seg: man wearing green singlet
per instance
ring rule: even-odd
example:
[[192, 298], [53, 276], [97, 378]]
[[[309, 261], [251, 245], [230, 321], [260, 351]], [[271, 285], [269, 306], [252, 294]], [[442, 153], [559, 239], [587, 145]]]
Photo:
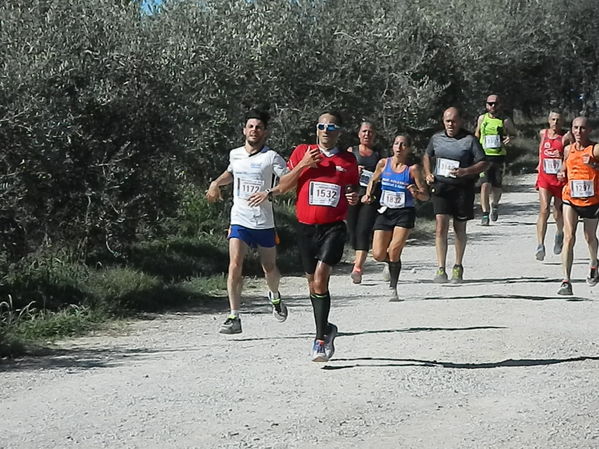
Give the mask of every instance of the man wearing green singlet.
[[475, 133], [481, 144], [490, 164], [488, 169], [481, 174], [481, 206], [483, 215], [481, 225], [488, 226], [490, 221], [496, 221], [498, 217], [498, 207], [502, 192], [502, 181], [505, 163], [506, 148], [515, 132], [514, 126], [509, 118], [505, 118], [501, 113], [501, 103], [498, 95], [492, 94], [486, 98], [486, 113], [479, 116]]

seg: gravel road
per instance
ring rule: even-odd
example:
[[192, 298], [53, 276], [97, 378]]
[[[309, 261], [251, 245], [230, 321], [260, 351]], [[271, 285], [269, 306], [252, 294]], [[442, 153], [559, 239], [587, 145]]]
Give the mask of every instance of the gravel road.
[[[291, 309], [286, 323], [276, 323], [258, 288], [248, 289], [243, 310], [243, 334], [227, 337], [216, 332], [226, 310], [225, 304], [191, 313], [158, 315], [155, 319], [133, 322], [119, 335], [98, 335], [61, 342], [50, 355], [0, 364], [0, 448], [53, 448], [377, 448], [599, 448], [599, 287], [586, 286], [588, 256], [580, 229], [575, 252], [574, 297], [556, 296], [562, 274], [559, 257], [551, 253], [555, 225], [549, 225], [547, 258], [541, 263], [534, 259], [537, 195], [531, 187], [534, 178], [526, 176], [504, 196], [499, 221], [488, 228], [470, 221], [464, 285], [434, 285], [434, 246], [413, 240], [404, 251], [400, 294], [406, 301], [389, 303], [380, 265], [370, 261], [362, 285], [351, 285], [348, 265], [339, 267], [331, 281], [333, 306], [330, 320], [340, 326], [335, 359], [324, 365], [308, 361], [314, 326], [304, 278], [285, 277], [281, 290]], [[447, 265], [454, 264], [452, 251]]]

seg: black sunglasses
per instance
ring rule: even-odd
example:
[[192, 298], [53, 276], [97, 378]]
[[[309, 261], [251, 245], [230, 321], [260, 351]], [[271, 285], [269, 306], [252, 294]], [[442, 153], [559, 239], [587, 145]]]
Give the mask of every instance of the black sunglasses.
[[498, 104], [497, 102], [487, 102], [487, 105], [492, 106], [494, 106]]

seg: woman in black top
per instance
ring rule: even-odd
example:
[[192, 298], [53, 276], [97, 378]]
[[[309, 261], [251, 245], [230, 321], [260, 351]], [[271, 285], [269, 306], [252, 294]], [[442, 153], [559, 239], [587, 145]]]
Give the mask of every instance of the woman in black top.
[[[377, 210], [379, 206], [378, 201], [374, 201], [370, 204], [366, 204], [361, 202], [354, 206], [350, 206], [347, 217], [347, 222], [351, 245], [355, 251], [355, 255], [354, 266], [351, 275], [352, 282], [356, 284], [361, 283], [362, 277], [362, 268], [370, 248], [372, 231], [377, 214]], [[365, 193], [366, 188], [380, 158], [379, 153], [373, 149], [375, 137], [375, 132], [373, 124], [367, 121], [362, 121], [358, 132], [359, 142], [358, 146], [348, 148], [348, 151], [353, 153], [357, 160], [360, 172], [360, 190], [359, 195], [361, 199]]]

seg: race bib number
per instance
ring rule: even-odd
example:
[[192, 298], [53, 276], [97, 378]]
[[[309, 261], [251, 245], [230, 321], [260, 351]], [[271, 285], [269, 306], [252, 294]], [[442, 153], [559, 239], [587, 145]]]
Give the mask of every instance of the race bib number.
[[405, 205], [405, 192], [395, 192], [384, 190], [383, 189], [381, 201], [381, 205], [394, 209], [403, 208]]
[[562, 163], [563, 162], [559, 159], [544, 159], [543, 162], [543, 168], [545, 173], [548, 174], [556, 174], [560, 171]]
[[589, 180], [572, 180], [570, 185], [571, 193], [572, 198], [584, 198], [593, 197], [595, 195], [593, 181]]
[[339, 185], [322, 182], [314, 181], [310, 182], [309, 195], [309, 204], [322, 206], [335, 207], [338, 205], [341, 193], [341, 188]]
[[367, 187], [368, 184], [374, 173], [371, 171], [363, 169], [360, 178], [359, 182], [361, 186], [366, 187]]
[[262, 190], [263, 182], [262, 180], [259, 180], [247, 178], [237, 178], [237, 187], [235, 192], [237, 197], [241, 199], [246, 200], [253, 194], [258, 192]]
[[435, 174], [440, 176], [447, 177], [451, 177], [455, 178], [455, 175], [450, 174], [451, 170], [459, 168], [459, 161], [449, 159], [441, 158], [437, 158], [436, 163]]
[[499, 135], [488, 135], [484, 137], [484, 148], [501, 148], [501, 136]]

